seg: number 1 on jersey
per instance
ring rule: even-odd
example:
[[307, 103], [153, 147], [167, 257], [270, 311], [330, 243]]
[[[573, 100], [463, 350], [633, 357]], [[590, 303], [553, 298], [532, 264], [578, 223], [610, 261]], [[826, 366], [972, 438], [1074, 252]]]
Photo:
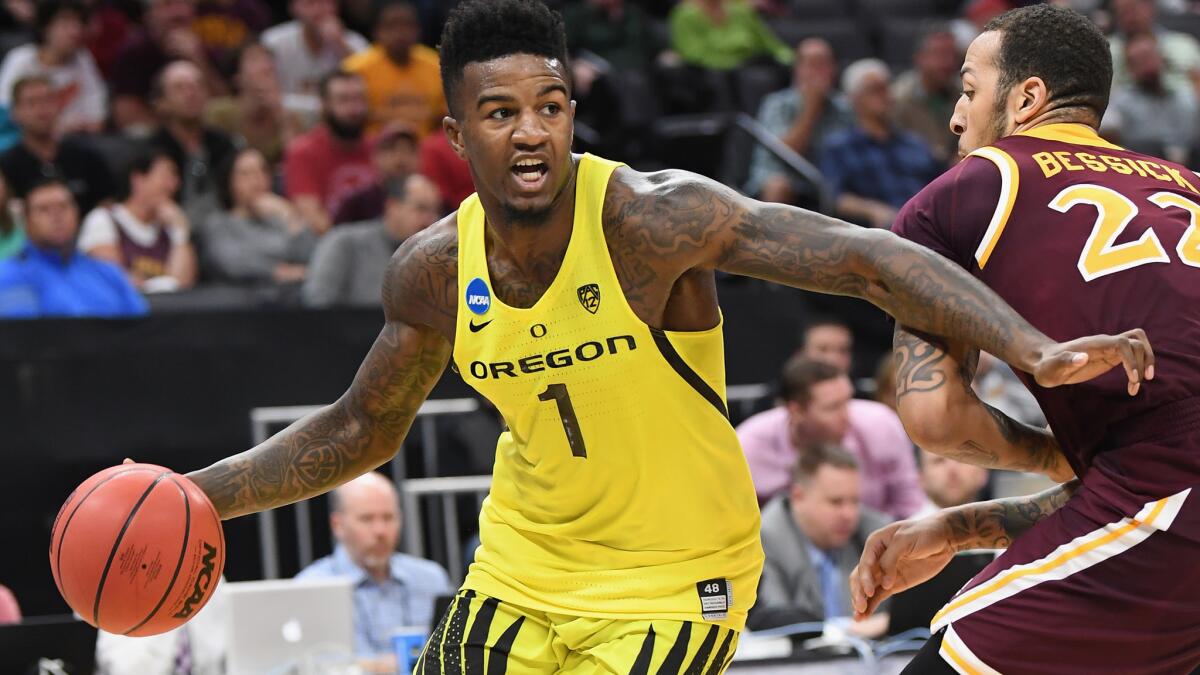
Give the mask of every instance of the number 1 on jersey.
[[552, 400], [556, 402], [559, 415], [573, 456], [587, 458], [586, 448], [578, 420], [575, 413], [567, 388], [566, 384], [550, 384], [545, 391], [538, 395], [538, 399], [544, 402]]

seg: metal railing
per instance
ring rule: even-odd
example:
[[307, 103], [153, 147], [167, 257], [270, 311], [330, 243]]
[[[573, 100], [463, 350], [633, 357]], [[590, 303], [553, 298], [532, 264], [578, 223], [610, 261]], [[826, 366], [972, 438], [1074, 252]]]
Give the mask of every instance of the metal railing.
[[[458, 583], [463, 564], [463, 549], [460, 541], [458, 496], [475, 495], [477, 512], [490, 488], [491, 476], [412, 478], [406, 476], [403, 453], [398, 452], [389, 464], [389, 472], [397, 485], [405, 515], [401, 546], [405, 553], [425, 558], [427, 547], [423, 506], [431, 499], [438, 500], [441, 512], [439, 539], [444, 539], [445, 559], [452, 580]], [[429, 473], [437, 473], [438, 443], [436, 429], [436, 417], [476, 412], [480, 406], [478, 399], [426, 400], [417, 413], [413, 427], [420, 434], [424, 464]], [[322, 405], [254, 408], [250, 414], [253, 439], [256, 445], [268, 439], [273, 428], [284, 426], [320, 410]], [[275, 510], [258, 513], [259, 539], [262, 561], [262, 578], [271, 579], [280, 577], [278, 535]], [[314, 560], [313, 532], [309, 499], [293, 504], [300, 568], [305, 567]], [[766, 384], [728, 385], [726, 395], [729, 406], [743, 417], [751, 413], [756, 403], [771, 392]]]

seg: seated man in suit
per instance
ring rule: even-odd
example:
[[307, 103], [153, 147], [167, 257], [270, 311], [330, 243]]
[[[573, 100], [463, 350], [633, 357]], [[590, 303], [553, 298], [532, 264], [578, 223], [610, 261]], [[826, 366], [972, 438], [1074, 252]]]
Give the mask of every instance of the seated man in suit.
[[850, 624], [851, 611], [848, 577], [862, 553], [864, 543], [870, 533], [889, 522], [887, 517], [861, 506], [859, 466], [855, 458], [842, 448], [830, 445], [818, 445], [806, 450], [797, 465], [791, 489], [765, 504], [762, 514], [762, 542], [766, 558], [756, 606], [751, 609], [747, 625], [754, 631], [797, 623], [844, 619], [850, 632], [861, 637], [872, 638], [882, 635], [888, 627], [886, 607], [865, 622]]

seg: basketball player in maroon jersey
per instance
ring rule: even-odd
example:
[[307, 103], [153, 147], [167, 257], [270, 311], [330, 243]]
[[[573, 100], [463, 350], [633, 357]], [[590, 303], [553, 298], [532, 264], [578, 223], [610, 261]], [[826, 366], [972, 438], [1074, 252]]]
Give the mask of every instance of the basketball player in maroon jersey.
[[872, 536], [850, 584], [858, 616], [869, 614], [883, 598], [930, 578], [958, 551], [973, 548], [1008, 548], [933, 618], [934, 636], [904, 673], [1096, 674], [1146, 675], [1189, 672], [1200, 660], [1200, 497], [1189, 493], [1200, 478], [1200, 180], [1183, 166], [1122, 149], [1101, 139], [1095, 132], [1107, 105], [1112, 71], [1108, 42], [1089, 20], [1069, 10], [1038, 4], [1009, 12], [992, 21], [969, 48], [963, 69], [963, 90], [951, 121], [965, 159], [907, 203], [893, 227], [897, 234], [935, 250], [970, 271], [1050, 337], [1143, 327], [1154, 344], [1157, 375], [1154, 384], [1140, 389], [1113, 375], [1065, 388], [1045, 389], [1023, 377], [1039, 401], [1054, 433], [1021, 425], [977, 400], [970, 387], [978, 352], [898, 325], [894, 341], [900, 414], [915, 441], [928, 450], [985, 466], [1043, 472], [1065, 483], [1038, 496], [967, 505], [924, 519], [893, 524]]

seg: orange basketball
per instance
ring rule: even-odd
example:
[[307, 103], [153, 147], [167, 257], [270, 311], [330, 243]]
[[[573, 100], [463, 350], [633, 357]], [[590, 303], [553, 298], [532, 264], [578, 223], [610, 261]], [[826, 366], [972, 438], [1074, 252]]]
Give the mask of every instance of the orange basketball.
[[187, 478], [162, 467], [146, 464], [125, 464], [101, 471], [86, 480], [69, 496], [55, 519], [50, 546], [50, 562], [55, 583], [69, 606], [87, 622], [110, 633], [138, 636], [158, 634], [182, 625], [207, 603], [223, 571], [225, 552], [223, 532], [217, 512], [205, 494]]

